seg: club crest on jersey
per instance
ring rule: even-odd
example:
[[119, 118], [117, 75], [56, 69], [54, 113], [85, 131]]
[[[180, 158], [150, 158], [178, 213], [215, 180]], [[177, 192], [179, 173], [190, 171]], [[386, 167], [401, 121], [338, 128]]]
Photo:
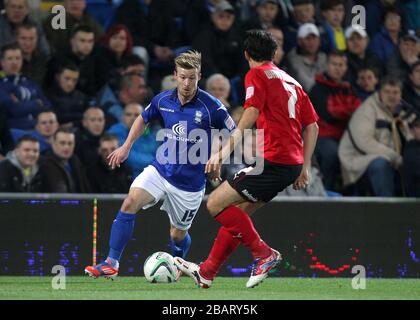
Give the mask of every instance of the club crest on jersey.
[[202, 115], [203, 115], [201, 111], [197, 110], [195, 113], [195, 117], [194, 119], [195, 123], [200, 124], [202, 119]]

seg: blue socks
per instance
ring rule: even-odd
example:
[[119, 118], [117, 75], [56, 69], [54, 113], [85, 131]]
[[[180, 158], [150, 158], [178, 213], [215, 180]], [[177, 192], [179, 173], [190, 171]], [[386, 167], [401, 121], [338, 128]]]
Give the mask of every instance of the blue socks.
[[184, 239], [180, 241], [176, 241], [172, 239], [171, 238], [171, 242], [172, 256], [177, 257], [185, 258], [187, 255], [191, 245], [191, 238], [189, 234], [187, 233]]
[[111, 233], [109, 244], [110, 248], [108, 258], [114, 266], [118, 267], [118, 262], [126, 245], [131, 238], [133, 233], [136, 214], [130, 214], [119, 211], [116, 218], [112, 224]]

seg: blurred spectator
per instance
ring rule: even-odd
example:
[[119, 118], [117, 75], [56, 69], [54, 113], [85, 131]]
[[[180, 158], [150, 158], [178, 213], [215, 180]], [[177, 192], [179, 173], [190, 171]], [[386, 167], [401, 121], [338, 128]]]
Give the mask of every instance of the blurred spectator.
[[347, 59], [345, 55], [337, 51], [333, 51], [328, 55], [327, 70], [325, 74], [319, 74], [316, 78], [316, 83], [310, 92], [309, 96], [320, 118], [318, 122], [319, 126], [319, 134], [315, 151], [316, 157], [319, 164], [323, 177], [323, 181], [326, 189], [336, 191], [336, 185], [340, 172], [340, 166], [337, 152], [340, 139], [352, 114], [360, 106], [360, 101], [352, 91], [350, 83], [343, 81], [347, 68]]
[[298, 30], [301, 25], [308, 23], [316, 24], [315, 15], [315, 9], [314, 5], [313, 0], [292, 0], [293, 8], [293, 17], [285, 27], [284, 30], [284, 43], [285, 41], [284, 49], [287, 54], [292, 48], [297, 47], [297, 36]]
[[52, 21], [56, 15], [52, 13], [44, 20], [43, 26], [49, 43], [54, 52], [61, 52], [67, 49], [70, 41], [73, 35], [72, 30], [77, 26], [86, 26], [90, 28], [94, 34], [94, 39], [98, 40], [102, 35], [102, 28], [95, 19], [88, 14], [85, 10], [86, 6], [86, 0], [64, 0], [63, 3], [65, 9], [66, 15], [65, 19], [66, 27], [65, 29], [57, 29], [53, 27]]
[[375, 34], [372, 39], [369, 46], [371, 51], [378, 57], [379, 57], [384, 64], [386, 64], [390, 57], [397, 51], [398, 47], [399, 37], [401, 29], [401, 21], [402, 17], [398, 9], [391, 7], [386, 10], [384, 14], [384, 21], [380, 31]]
[[[243, 23], [243, 27], [244, 31], [252, 29], [263, 29], [265, 30], [270, 27], [275, 27], [280, 28], [283, 26], [278, 24], [279, 20], [276, 19], [278, 15], [282, 11], [280, 8], [280, 4], [279, 0], [258, 0], [257, 3], [256, 10], [257, 16], [252, 18], [248, 20]], [[282, 23], [284, 24], [288, 21], [286, 20]]]
[[99, 46], [95, 56], [100, 60], [98, 71], [95, 76], [102, 78], [101, 82], [105, 83], [117, 75], [123, 58], [132, 54], [133, 46], [133, 40], [130, 32], [125, 25], [117, 24], [110, 27], [101, 39], [100, 42], [101, 46]]
[[54, 110], [58, 116], [58, 121], [62, 127], [66, 127], [70, 128], [75, 126], [80, 127], [84, 111], [88, 108], [91, 99], [82, 92], [76, 88], [80, 73], [79, 68], [71, 62], [61, 64], [55, 75], [54, 84], [46, 93], [52, 104]]
[[109, 100], [102, 103], [101, 107], [105, 110], [106, 114], [107, 122], [114, 124], [121, 121], [123, 116], [124, 110], [124, 106], [130, 103], [137, 103], [143, 105], [145, 101], [147, 93], [146, 88], [146, 82], [143, 76], [136, 74], [129, 73], [122, 76], [120, 80], [117, 96], [109, 96]]
[[403, 99], [414, 108], [416, 112], [420, 113], [420, 61], [418, 61], [411, 66], [411, 70], [406, 81], [404, 85], [403, 92]]
[[96, 79], [96, 72], [98, 69], [98, 62], [93, 52], [95, 39], [93, 30], [89, 27], [85, 26], [76, 26], [71, 33], [70, 46], [70, 50], [62, 52], [56, 54], [50, 62], [48, 68], [48, 73], [46, 79], [46, 87], [50, 87], [54, 81], [54, 76], [58, 71], [60, 69], [61, 65], [70, 62], [74, 63], [79, 68], [80, 72], [77, 88], [85, 94], [89, 96], [95, 96], [97, 90], [105, 83], [101, 83], [102, 79]]
[[[127, 159], [126, 164], [131, 168], [133, 177], [135, 177], [141, 173], [145, 167], [151, 163], [155, 156], [156, 151], [158, 147], [158, 143], [156, 140], [156, 130], [152, 127], [147, 127], [141, 137], [135, 141]], [[124, 143], [128, 135], [130, 129], [136, 119], [141, 113], [143, 111], [143, 107], [137, 103], [128, 103], [125, 107], [123, 116], [121, 122], [114, 125], [108, 130], [109, 134], [117, 135], [120, 147]]]
[[16, 42], [16, 34], [15, 34], [17, 26], [28, 23], [34, 24], [36, 27], [39, 40], [37, 44], [37, 49], [44, 54], [48, 55], [50, 53], [50, 49], [43, 30], [41, 26], [32, 21], [29, 15], [29, 9], [28, 0], [8, 0], [5, 4], [5, 13], [0, 15], [0, 47], [9, 44]]
[[346, 76], [347, 80], [354, 84], [356, 79], [357, 73], [360, 68], [369, 66], [376, 69], [379, 77], [383, 74], [383, 65], [380, 59], [374, 54], [368, 50], [369, 38], [365, 30], [359, 26], [355, 25], [356, 26], [351, 26], [346, 29], [345, 34], [346, 39], [347, 43], [347, 51], [346, 53], [348, 61], [348, 70]]
[[164, 77], [161, 82], [161, 88], [160, 92], [173, 89], [177, 87], [175, 76], [172, 74]]
[[361, 101], [363, 101], [376, 91], [379, 80], [378, 74], [375, 68], [368, 66], [360, 67], [357, 71], [356, 83], [353, 87], [356, 95]]
[[406, 195], [410, 197], [420, 197], [420, 114], [417, 114], [417, 117], [409, 124], [411, 133], [414, 139], [410, 140], [405, 146], [403, 154], [404, 171], [404, 183], [405, 187]]
[[16, 44], [3, 46], [0, 57], [0, 63], [5, 76], [0, 79], [0, 104], [4, 106], [7, 110], [9, 128], [16, 128], [26, 130], [30, 130], [34, 128], [35, 124], [35, 118], [37, 114], [50, 108], [50, 103], [46, 98], [38, 85], [22, 76], [21, 71], [23, 62], [22, 51]]
[[342, 27], [345, 15], [345, 11], [344, 0], [321, 0], [320, 6], [322, 15], [324, 20], [322, 24], [321, 34], [322, 40], [322, 47], [324, 51], [328, 52], [335, 49], [340, 50], [346, 50], [346, 43], [343, 29]]
[[112, 170], [108, 163], [107, 157], [118, 148], [118, 137], [106, 134], [99, 139], [99, 148], [98, 150], [99, 156], [96, 163], [90, 165], [87, 172], [92, 191], [95, 193], [128, 193], [132, 180], [131, 170], [124, 163]]
[[224, 75], [216, 73], [212, 75], [207, 79], [206, 84], [206, 91], [214, 96], [220, 100], [226, 108], [231, 108], [232, 104], [229, 100], [231, 86], [229, 80]]
[[[345, 186], [356, 185], [356, 195], [364, 195], [366, 188], [375, 196], [396, 196], [397, 171], [402, 163], [401, 151], [404, 144], [410, 137], [408, 126], [406, 120], [406, 111], [401, 108], [401, 82], [396, 78], [385, 77], [381, 82], [379, 91], [370, 96], [353, 115], [339, 145], [339, 156], [342, 168], [343, 182]], [[368, 187], [364, 186], [367, 181]]]
[[283, 49], [284, 45], [284, 35], [281, 29], [275, 27], [271, 27], [267, 29], [273, 36], [277, 43], [278, 47], [273, 58], [273, 62], [276, 66], [280, 67], [283, 65], [284, 51]]
[[12, 139], [8, 125], [7, 108], [0, 104], [0, 161], [4, 159], [7, 152], [13, 148], [13, 143]]
[[86, 176], [86, 170], [80, 161], [74, 153], [75, 143], [75, 134], [68, 129], [58, 129], [53, 138], [52, 149], [47, 151], [44, 158], [41, 162], [41, 169], [43, 172], [46, 185], [46, 192], [63, 193], [90, 193], [90, 186]]
[[40, 153], [39, 144], [37, 140], [31, 136], [27, 135], [20, 138], [15, 149], [7, 154], [6, 160], [0, 162], [0, 192], [45, 192], [45, 186], [43, 180], [43, 175], [40, 170], [38, 163]]
[[86, 167], [96, 162], [98, 155], [99, 140], [104, 132], [105, 126], [105, 119], [104, 112], [98, 107], [90, 107], [84, 112], [82, 122], [82, 127], [76, 133], [76, 142], [75, 153], [79, 159]]
[[221, 73], [230, 79], [241, 74], [245, 69], [245, 60], [243, 54], [241, 33], [234, 27], [235, 13], [233, 7], [227, 1], [223, 1], [216, 5], [214, 11], [211, 16], [212, 24], [197, 35], [193, 42], [193, 47], [202, 54], [202, 72], [204, 79], [215, 73]]
[[414, 31], [409, 31], [408, 33], [401, 37], [399, 42], [398, 49], [390, 58], [386, 65], [387, 67], [387, 74], [400, 79], [403, 80], [406, 78], [410, 71], [411, 65], [419, 61], [420, 51], [420, 41], [415, 34]]
[[47, 64], [50, 56], [42, 52], [37, 49], [37, 43], [39, 42], [38, 31], [36, 25], [31, 23], [20, 24], [16, 29], [16, 40], [18, 44], [22, 51], [23, 57], [23, 61], [22, 74], [29, 79], [35, 82], [42, 87], [45, 77]]
[[53, 111], [46, 111], [38, 114], [36, 123], [35, 130], [31, 131], [27, 131], [18, 129], [11, 129], [12, 137], [15, 143], [19, 140], [22, 136], [29, 135], [36, 139], [39, 143], [40, 148], [40, 152], [43, 153], [47, 150], [51, 148], [52, 141], [54, 133], [58, 130], [58, 123], [56, 115]]
[[320, 73], [323, 73], [327, 68], [327, 55], [323, 52], [320, 51], [321, 42], [320, 39], [320, 35], [318, 29], [314, 24], [308, 23], [309, 24], [304, 24], [299, 28], [298, 37], [298, 46], [290, 51], [286, 58], [286, 68], [289, 74], [297, 80], [308, 93], [315, 84], [315, 76]]

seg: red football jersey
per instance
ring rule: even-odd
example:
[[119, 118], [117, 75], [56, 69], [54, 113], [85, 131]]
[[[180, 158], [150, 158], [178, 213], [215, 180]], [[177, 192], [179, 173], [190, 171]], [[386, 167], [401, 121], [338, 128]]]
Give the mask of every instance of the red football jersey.
[[244, 105], [244, 109], [252, 106], [258, 109], [260, 112], [256, 122], [256, 128], [264, 130], [264, 140], [263, 144], [264, 158], [274, 163], [290, 165], [303, 164], [304, 160], [302, 129], [306, 126], [317, 121], [318, 117], [308, 96], [304, 91], [298, 82], [285, 72], [270, 62], [249, 70], [245, 78], [245, 88], [246, 96]]

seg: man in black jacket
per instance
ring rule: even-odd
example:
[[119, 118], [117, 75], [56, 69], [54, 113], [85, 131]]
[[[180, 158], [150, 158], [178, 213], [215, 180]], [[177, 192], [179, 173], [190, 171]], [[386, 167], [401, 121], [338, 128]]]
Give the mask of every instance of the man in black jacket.
[[21, 137], [18, 141], [15, 149], [7, 154], [7, 158], [0, 163], [0, 192], [45, 192], [45, 185], [42, 178], [42, 172], [39, 167], [38, 163], [40, 152], [40, 146], [38, 141], [34, 137], [27, 135]]
[[121, 166], [112, 170], [108, 163], [107, 157], [115, 150], [118, 148], [118, 137], [106, 134], [100, 138], [98, 154], [100, 156], [96, 162], [89, 167], [88, 174], [89, 181], [92, 187], [92, 192], [99, 193], [128, 193], [132, 180], [131, 169], [127, 167], [125, 163], [121, 164]]
[[41, 165], [41, 169], [44, 171], [46, 186], [46, 192], [69, 193], [90, 193], [90, 186], [86, 176], [86, 172], [84, 167], [76, 155], [74, 155], [75, 141], [75, 136], [73, 132], [68, 129], [59, 129], [54, 135], [51, 151], [47, 151]]

